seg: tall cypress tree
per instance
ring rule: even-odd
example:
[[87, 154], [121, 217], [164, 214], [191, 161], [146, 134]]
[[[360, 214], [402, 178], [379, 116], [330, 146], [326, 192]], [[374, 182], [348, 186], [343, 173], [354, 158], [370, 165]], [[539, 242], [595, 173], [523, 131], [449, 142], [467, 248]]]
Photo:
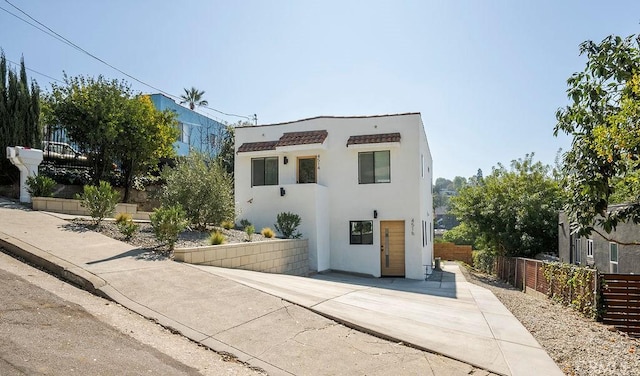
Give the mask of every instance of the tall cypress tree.
[[[39, 98], [40, 92], [39, 87], [34, 79], [29, 86], [23, 57], [21, 61], [19, 73], [12, 69], [8, 68], [4, 51], [0, 50], [0, 150], [4, 156], [7, 146], [23, 146], [37, 148], [41, 147], [42, 134], [39, 123], [40, 111]], [[18, 171], [7, 158], [2, 157], [0, 161], [0, 184], [11, 184], [17, 181], [19, 175]]]

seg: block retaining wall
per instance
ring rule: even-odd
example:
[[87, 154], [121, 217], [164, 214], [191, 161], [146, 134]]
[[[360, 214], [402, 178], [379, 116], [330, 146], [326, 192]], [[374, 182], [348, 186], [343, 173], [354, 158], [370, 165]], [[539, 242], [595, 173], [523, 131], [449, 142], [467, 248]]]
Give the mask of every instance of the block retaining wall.
[[[87, 209], [80, 205], [81, 200], [44, 197], [32, 197], [32, 209], [73, 215], [89, 215]], [[127, 213], [131, 215], [134, 220], [149, 220], [149, 212], [138, 212], [136, 204], [118, 203], [113, 214], [114, 216], [120, 213]]]
[[238, 243], [192, 248], [179, 248], [174, 250], [174, 260], [193, 264], [206, 265], [263, 272], [305, 276], [309, 274], [308, 245], [308, 239], [283, 239], [255, 242]]

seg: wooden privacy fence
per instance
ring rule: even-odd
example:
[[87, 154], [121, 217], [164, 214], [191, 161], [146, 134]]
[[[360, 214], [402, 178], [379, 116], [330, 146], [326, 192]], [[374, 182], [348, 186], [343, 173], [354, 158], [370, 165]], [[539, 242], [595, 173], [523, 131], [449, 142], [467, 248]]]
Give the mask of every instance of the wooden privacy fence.
[[640, 275], [601, 274], [602, 284], [601, 291], [604, 310], [602, 317], [604, 324], [613, 325], [619, 330], [636, 337], [640, 337]]
[[[595, 307], [600, 307], [601, 318], [604, 324], [611, 325], [617, 329], [635, 337], [640, 337], [640, 275], [610, 274], [601, 274], [592, 269], [593, 276], [591, 286], [575, 286], [569, 284], [568, 298], [570, 302], [585, 289], [590, 289], [594, 292], [591, 304]], [[567, 284], [560, 275], [554, 275], [551, 281], [555, 281], [550, 288], [543, 272], [543, 261], [523, 258], [497, 257], [496, 262], [496, 272], [497, 276], [525, 292], [530, 293], [534, 291], [549, 297], [567, 295], [566, 289]]]
[[453, 243], [447, 243], [434, 243], [434, 257], [439, 257], [443, 260], [462, 261], [469, 265], [473, 265], [472, 250], [472, 246], [468, 245], [457, 245]]

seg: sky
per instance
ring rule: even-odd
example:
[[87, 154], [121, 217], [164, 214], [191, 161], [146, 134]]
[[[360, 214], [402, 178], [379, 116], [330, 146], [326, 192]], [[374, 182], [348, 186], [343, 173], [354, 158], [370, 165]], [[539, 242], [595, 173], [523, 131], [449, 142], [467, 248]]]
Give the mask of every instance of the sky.
[[[540, 0], [535, 1], [491, 0], [446, 1], [256, 0], [197, 1], [137, 0], [88, 1], [84, 0], [0, 0], [0, 45], [9, 61], [18, 63], [23, 56], [30, 79], [35, 79], [44, 92], [67, 75], [103, 76], [127, 81], [134, 90], [146, 93], [164, 92], [177, 97], [192, 86], [204, 91], [210, 107], [199, 111], [232, 124], [257, 114], [258, 124], [269, 124], [319, 116], [376, 115], [420, 111], [433, 158], [434, 176], [452, 179], [456, 176], [471, 177], [481, 168], [486, 176], [494, 166], [535, 153], [534, 159], [553, 166], [559, 149], [568, 150], [572, 139], [565, 135], [553, 136], [556, 110], [568, 104], [566, 79], [585, 68], [586, 57], [579, 55], [579, 44], [587, 40], [600, 41], [610, 34], [625, 36], [638, 33], [640, 24], [640, 1]], [[45, 30], [50, 29], [88, 53], [60, 41], [15, 16]], [[113, 67], [90, 57], [90, 53]]]

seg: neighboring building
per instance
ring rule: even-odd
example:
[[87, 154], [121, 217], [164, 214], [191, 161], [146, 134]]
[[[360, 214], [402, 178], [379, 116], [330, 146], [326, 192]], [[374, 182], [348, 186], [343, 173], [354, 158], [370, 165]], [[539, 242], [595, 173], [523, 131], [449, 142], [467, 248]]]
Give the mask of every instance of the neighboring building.
[[[559, 235], [558, 248], [560, 261], [573, 264], [593, 267], [604, 273], [636, 274], [640, 274], [640, 226], [631, 222], [627, 223], [619, 223], [615, 231], [608, 234], [600, 227], [596, 227], [599, 232], [606, 235], [609, 239], [605, 238], [594, 232], [588, 237], [579, 237], [570, 234], [569, 224], [565, 212], [559, 212]], [[639, 243], [636, 245], [627, 245], [630, 243]]]
[[325, 116], [278, 124], [236, 128], [235, 197], [239, 217], [247, 219], [255, 225], [257, 231], [264, 227], [274, 228], [278, 212], [292, 212], [301, 216], [302, 221], [299, 229], [303, 237], [309, 240], [310, 269], [315, 271], [334, 270], [353, 272], [376, 276], [402, 276], [414, 279], [424, 279], [426, 267], [431, 268], [433, 256], [432, 160], [420, 113], [354, 117], [335, 117]]
[[225, 126], [221, 123], [217, 121], [178, 104], [172, 99], [162, 94], [151, 94], [150, 98], [156, 108], [161, 111], [168, 109], [174, 111], [177, 115], [177, 119], [180, 132], [178, 140], [174, 145], [178, 156], [183, 156], [188, 155], [191, 150], [197, 150], [210, 155], [215, 155], [219, 149], [225, 130]]

